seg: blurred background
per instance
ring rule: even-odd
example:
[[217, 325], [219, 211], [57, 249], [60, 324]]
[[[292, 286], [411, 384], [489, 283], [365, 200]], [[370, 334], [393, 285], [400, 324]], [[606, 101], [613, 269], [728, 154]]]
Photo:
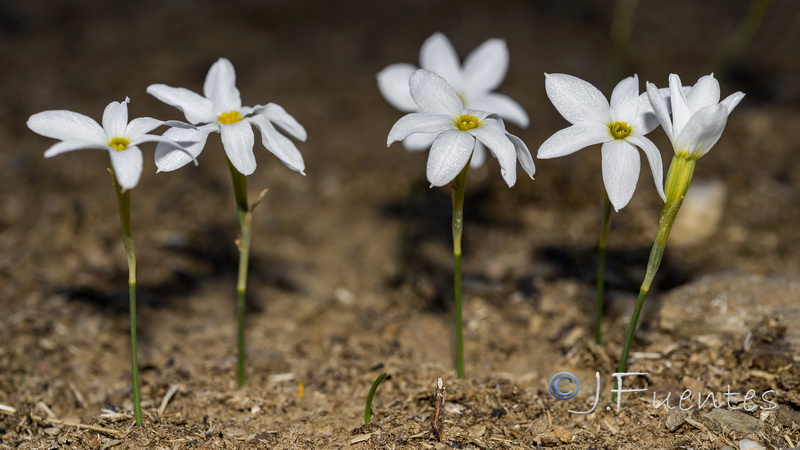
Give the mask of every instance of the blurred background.
[[[389, 273], [393, 262], [351, 227], [337, 228], [337, 219], [351, 224], [358, 216], [388, 233], [373, 235], [377, 241], [391, 239], [412, 181], [424, 172], [425, 154], [407, 154], [398, 143], [386, 150], [386, 133], [401, 114], [390, 107], [377, 91], [375, 73], [393, 62], [419, 63], [419, 45], [436, 30], [446, 33], [462, 59], [485, 39], [505, 38], [511, 55], [509, 73], [499, 91], [517, 100], [532, 118], [529, 129], [509, 128], [525, 140], [534, 155], [543, 140], [566, 124], [545, 97], [543, 72], [565, 72], [602, 87], [617, 83], [609, 79], [610, 30], [616, 5], [609, 1], [441, 1], [413, 0], [397, 3], [346, 1], [158, 1], [123, 2], [55, 1], [3, 2], [0, 6], [0, 59], [5, 62], [0, 87], [0, 269], [3, 302], [44, 286], [71, 283], [89, 268], [120, 267], [115, 203], [104, 168], [109, 164], [104, 152], [81, 151], [46, 160], [41, 155], [52, 142], [29, 131], [24, 124], [28, 115], [48, 109], [69, 109], [99, 119], [109, 101], [131, 97], [130, 115], [182, 120], [182, 114], [144, 93], [148, 84], [161, 83], [200, 91], [207, 70], [218, 57], [228, 57], [235, 66], [244, 105], [278, 102], [308, 129], [309, 141], [299, 144], [307, 162], [307, 178], [291, 172], [257, 144], [258, 171], [251, 178], [251, 189], [271, 188], [261, 220], [267, 231], [253, 242], [277, 259], [289, 259], [275, 245], [292, 237], [300, 254], [337, 244], [350, 250], [334, 251], [331, 263], [351, 252], [361, 264], [376, 256]], [[700, 163], [695, 177], [723, 183], [721, 228], [714, 228], [696, 256], [696, 269], [728, 264], [754, 272], [797, 272], [796, 243], [798, 119], [800, 76], [797, 47], [800, 42], [800, 5], [794, 1], [643, 1], [636, 3], [624, 72], [665, 87], [669, 73], [679, 73], [686, 85], [712, 71], [720, 81], [723, 97], [740, 89], [748, 95], [732, 116], [720, 143]], [[471, 176], [467, 214], [477, 221], [515, 224], [517, 231], [537, 236], [512, 244], [522, 252], [546, 242], [570, 248], [595, 246], [597, 213], [602, 195], [598, 153], [590, 150], [555, 160], [537, 161], [536, 181], [521, 179], [511, 191], [504, 189], [493, 160]], [[166, 263], [156, 247], [187, 248], [235, 233], [228, 176], [218, 139], [211, 138], [198, 167], [186, 167], [171, 174], [155, 174], [151, 148], [145, 147], [145, 172], [134, 194], [134, 227], [141, 256], [157, 265]], [[614, 219], [621, 245], [648, 248], [660, 205], [645, 167], [633, 202]], [[421, 217], [435, 216], [430, 228], [416, 228], [419, 239], [434, 232], [447, 244], [448, 193], [430, 191], [418, 210]], [[671, 151], [660, 128], [650, 135], [663, 151], [666, 171]], [[174, 269], [159, 268], [139, 275], [156, 285]], [[214, 255], [205, 255], [207, 271], [228, 270]], [[572, 264], [581, 254], [553, 256]], [[207, 253], [228, 252], [232, 249], [207, 249]]]

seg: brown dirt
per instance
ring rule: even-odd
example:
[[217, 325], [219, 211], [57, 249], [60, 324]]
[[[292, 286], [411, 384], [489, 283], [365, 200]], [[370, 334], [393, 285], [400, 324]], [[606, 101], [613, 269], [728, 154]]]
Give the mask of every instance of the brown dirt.
[[[799, 208], [800, 86], [798, 7], [792, 0], [773, 0], [761, 30], [742, 52], [715, 69], [725, 95], [740, 89], [749, 95], [731, 117], [721, 142], [697, 165], [696, 180], [724, 182], [724, 215], [703, 241], [669, 247], [637, 336], [630, 370], [649, 374], [626, 381], [649, 392], [625, 395], [618, 412], [609, 393], [628, 315], [643, 273], [661, 205], [645, 168], [634, 201], [614, 217], [610, 254], [606, 347], [591, 344], [592, 303], [601, 185], [598, 155], [589, 150], [557, 160], [537, 161], [537, 179], [506, 188], [493, 161], [469, 175], [464, 254], [467, 379], [456, 380], [452, 364], [451, 273], [448, 190], [423, 188], [412, 200], [406, 280], [397, 284], [396, 253], [409, 191], [423, 171], [426, 156], [385, 147], [386, 134], [399, 115], [377, 93], [375, 73], [392, 62], [416, 62], [420, 43], [436, 30], [448, 35], [462, 56], [488, 37], [505, 37], [511, 52], [511, 70], [501, 91], [519, 100], [533, 118], [530, 130], [514, 130], [533, 149], [565, 124], [544, 95], [542, 72], [567, 72], [603, 86], [610, 12], [605, 2], [412, 2], [364, 7], [364, 2], [200, 2], [17, 2], [0, 7], [0, 59], [6, 62], [0, 94], [0, 403], [16, 411], [0, 410], [0, 448], [528, 448], [536, 445], [571, 448], [719, 448], [747, 437], [773, 449], [800, 445], [800, 373], [798, 367]], [[278, 102], [308, 128], [306, 178], [289, 171], [262, 149], [256, 151], [260, 167], [249, 180], [252, 195], [264, 188], [271, 190], [256, 212], [249, 291], [249, 385], [236, 390], [234, 378], [236, 223], [228, 175], [218, 138], [212, 137], [197, 166], [157, 175], [148, 156], [140, 185], [133, 191], [133, 218], [139, 268], [139, 350], [146, 426], [132, 427], [128, 342], [126, 269], [105, 153], [81, 152], [46, 160], [40, 156], [50, 142], [28, 131], [23, 123], [32, 112], [66, 108], [98, 118], [106, 103], [131, 96], [131, 116], [180, 117], [144, 92], [155, 81], [200, 90], [208, 66], [221, 55], [233, 60], [245, 104]], [[751, 2], [686, 1], [641, 3], [631, 45], [629, 71], [662, 85], [673, 71], [689, 82], [710, 71], [710, 63]], [[711, 412], [710, 406], [684, 414], [652, 406], [672, 391], [672, 406], [684, 390], [721, 395], [731, 391], [755, 390], [757, 410], [743, 413], [741, 399]], [[578, 398], [560, 402], [548, 393], [548, 378], [560, 370], [575, 373], [582, 383]], [[446, 385], [443, 444], [431, 434], [434, 382], [440, 376]], [[380, 372], [390, 373], [375, 397], [372, 426], [362, 427], [363, 404], [371, 383]], [[602, 375], [598, 411], [585, 416], [568, 412], [592, 407], [596, 371]], [[669, 145], [658, 129], [653, 136], [666, 157]], [[160, 415], [159, 405], [172, 386], [178, 390]], [[759, 397], [771, 389], [775, 410]], [[734, 311], [741, 322], [719, 320]]]

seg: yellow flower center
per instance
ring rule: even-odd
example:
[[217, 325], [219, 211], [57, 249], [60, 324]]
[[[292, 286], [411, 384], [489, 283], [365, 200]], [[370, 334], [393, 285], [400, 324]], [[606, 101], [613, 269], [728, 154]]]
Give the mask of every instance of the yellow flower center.
[[610, 134], [614, 139], [619, 140], [623, 140], [627, 138], [632, 132], [632, 127], [625, 122], [615, 122], [608, 125]]
[[458, 129], [462, 131], [467, 131], [471, 129], [478, 128], [481, 124], [479, 120], [476, 116], [470, 115], [461, 115], [455, 119], [455, 124]]
[[218, 116], [218, 121], [223, 125], [227, 125], [235, 123], [240, 121], [243, 119], [238, 111], [231, 111], [223, 113]]
[[126, 150], [129, 144], [130, 144], [130, 140], [122, 137], [116, 137], [112, 139], [106, 144], [116, 149], [114, 150], [121, 151]]

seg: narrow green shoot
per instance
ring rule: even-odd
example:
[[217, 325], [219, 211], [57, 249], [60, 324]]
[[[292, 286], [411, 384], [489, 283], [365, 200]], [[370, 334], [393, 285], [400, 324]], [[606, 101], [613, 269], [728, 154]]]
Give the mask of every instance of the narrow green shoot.
[[138, 372], [136, 302], [136, 260], [133, 242], [130, 208], [131, 202], [131, 189], [124, 190], [120, 185], [113, 170], [109, 169], [112, 177], [119, 205], [119, 215], [124, 247], [127, 258], [129, 274], [128, 280], [129, 290], [130, 334], [131, 361], [133, 400], [135, 422], [138, 427], [142, 425], [142, 418]]
[[372, 402], [375, 394], [378, 387], [381, 383], [386, 377], [387, 373], [383, 372], [375, 380], [372, 385], [366, 400], [364, 417], [364, 421], [365, 425], [369, 425], [371, 421], [371, 412]]

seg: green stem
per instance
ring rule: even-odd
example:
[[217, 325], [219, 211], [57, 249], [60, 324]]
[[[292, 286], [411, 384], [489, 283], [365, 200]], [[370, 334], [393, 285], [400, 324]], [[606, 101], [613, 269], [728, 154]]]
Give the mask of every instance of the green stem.
[[237, 289], [237, 385], [242, 388], [246, 383], [246, 347], [245, 334], [246, 292], [250, 242], [251, 238], [251, 227], [252, 215], [247, 200], [247, 178], [237, 170], [228, 160], [229, 167], [232, 179], [237, 209], [237, 215], [240, 227], [239, 251], [240, 255], [236, 291]]
[[364, 421], [365, 425], [370, 424], [371, 420], [371, 408], [373, 399], [377, 389], [380, 384], [386, 377], [388, 373], [381, 373], [375, 380], [372, 385], [367, 398], [365, 408], [365, 412]]
[[451, 189], [453, 213], [452, 226], [453, 242], [454, 264], [455, 324], [456, 332], [456, 358], [457, 378], [465, 378], [463, 342], [462, 310], [461, 249], [461, 244], [463, 225], [463, 210], [466, 180], [466, 175], [469, 169], [469, 162], [460, 173], [451, 183]]
[[604, 284], [607, 242], [610, 229], [612, 205], [607, 195], [605, 195], [602, 216], [601, 233], [598, 248], [598, 261], [597, 274], [596, 297], [595, 332], [595, 345], [601, 345], [602, 337], [602, 324], [604, 300]]
[[670, 232], [687, 191], [695, 168], [696, 159], [690, 159], [680, 156], [675, 156], [668, 171], [665, 192], [667, 198], [660, 217], [657, 235], [652, 248], [645, 275], [626, 334], [625, 341], [617, 372], [621, 373], [626, 371], [629, 351], [643, 305], [657, 271], [660, 265]]
[[119, 204], [119, 215], [124, 247], [127, 258], [129, 274], [129, 297], [131, 364], [133, 392], [134, 416], [136, 425], [142, 425], [142, 417], [138, 374], [136, 300], [136, 260], [133, 243], [131, 219], [130, 220], [131, 191], [122, 189], [117, 181], [113, 170], [111, 170], [113, 181]]

